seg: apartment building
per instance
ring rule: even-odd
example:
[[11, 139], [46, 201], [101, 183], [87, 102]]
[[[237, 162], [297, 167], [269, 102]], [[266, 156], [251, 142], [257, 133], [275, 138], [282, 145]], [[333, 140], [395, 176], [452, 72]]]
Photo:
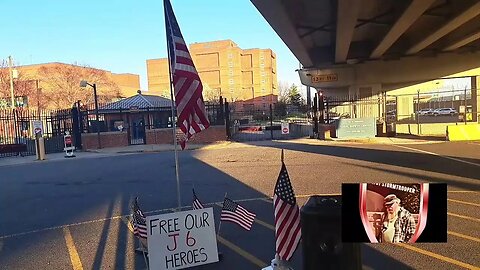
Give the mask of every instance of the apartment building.
[[[190, 44], [189, 49], [198, 72], [204, 86], [204, 98], [207, 100], [214, 100], [221, 96], [232, 102], [238, 102], [244, 107], [249, 108], [253, 107], [257, 109], [268, 108], [269, 104], [273, 104], [277, 102], [278, 94], [278, 84], [277, 79], [276, 56], [274, 52], [270, 49], [241, 49], [231, 40], [218, 41]], [[146, 61], [147, 65], [148, 88], [149, 94], [159, 95], [170, 98], [168, 58], [162, 58], [160, 59], [150, 59]]]

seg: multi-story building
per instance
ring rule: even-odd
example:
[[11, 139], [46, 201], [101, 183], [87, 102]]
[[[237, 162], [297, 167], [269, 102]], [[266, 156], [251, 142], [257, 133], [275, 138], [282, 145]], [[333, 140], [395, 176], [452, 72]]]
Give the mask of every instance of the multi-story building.
[[[270, 49], [241, 49], [231, 40], [217, 41], [191, 44], [189, 50], [197, 70], [204, 86], [204, 98], [207, 100], [216, 100], [220, 95], [230, 101], [238, 102], [245, 108], [267, 109], [269, 105], [277, 102], [278, 92], [277, 72], [276, 63], [276, 54]], [[160, 59], [147, 59], [148, 90], [150, 94], [159, 95], [170, 98], [168, 58], [162, 58]]]

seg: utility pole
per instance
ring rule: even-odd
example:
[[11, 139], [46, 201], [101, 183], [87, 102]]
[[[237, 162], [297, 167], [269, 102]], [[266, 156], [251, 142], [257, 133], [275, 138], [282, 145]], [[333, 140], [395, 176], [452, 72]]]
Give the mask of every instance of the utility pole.
[[13, 79], [12, 62], [12, 58], [10, 55], [8, 58], [9, 71], [10, 79], [10, 85], [11, 101], [11, 105], [12, 109], [15, 109], [15, 105], [14, 90]]

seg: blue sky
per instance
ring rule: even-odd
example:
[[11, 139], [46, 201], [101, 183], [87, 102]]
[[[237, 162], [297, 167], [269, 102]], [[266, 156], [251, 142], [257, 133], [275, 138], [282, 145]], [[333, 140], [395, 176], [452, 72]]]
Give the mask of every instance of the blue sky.
[[[77, 63], [108, 70], [117, 73], [134, 73], [141, 75], [141, 88], [147, 90], [146, 59], [166, 57], [165, 31], [162, 0], [130, 1], [123, 0], [113, 1], [86, 0], [78, 1], [44, 0], [30, 0], [28, 1], [2, 1], [2, 41], [0, 45], [1, 58], [5, 59], [11, 54], [17, 64], [31, 64], [51, 62]], [[231, 39], [243, 49], [254, 48], [271, 48], [277, 56], [278, 81], [301, 85], [295, 69], [299, 67], [298, 61], [249, 0], [171, 0], [173, 8], [185, 39], [188, 44], [196, 42]]]

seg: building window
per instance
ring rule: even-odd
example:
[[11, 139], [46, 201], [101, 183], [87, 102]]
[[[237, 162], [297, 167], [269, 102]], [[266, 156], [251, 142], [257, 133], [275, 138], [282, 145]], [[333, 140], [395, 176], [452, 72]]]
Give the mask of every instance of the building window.
[[233, 70], [230, 70], [229, 73], [230, 76], [233, 76]]
[[260, 82], [263, 84], [265, 84], [265, 79], [264, 79]]
[[260, 67], [264, 67], [265, 65], [265, 63], [263, 61], [260, 63]]
[[260, 54], [260, 59], [263, 60], [264, 59], [264, 55], [262, 54]]
[[233, 79], [229, 79], [229, 84], [234, 84], [234, 80]]
[[228, 56], [229, 59], [232, 59], [233, 58], [233, 54], [231, 53], [229, 53]]
[[263, 87], [261, 91], [262, 94], [266, 93], [265, 89]]
[[230, 62], [228, 63], [229, 67], [233, 67], [233, 62]]
[[234, 88], [230, 88], [230, 93], [234, 93]]
[[261, 74], [262, 77], [265, 77], [266, 75], [265, 71], [262, 71]]
[[266, 108], [266, 103], [261, 104], [263, 105], [263, 108]]

